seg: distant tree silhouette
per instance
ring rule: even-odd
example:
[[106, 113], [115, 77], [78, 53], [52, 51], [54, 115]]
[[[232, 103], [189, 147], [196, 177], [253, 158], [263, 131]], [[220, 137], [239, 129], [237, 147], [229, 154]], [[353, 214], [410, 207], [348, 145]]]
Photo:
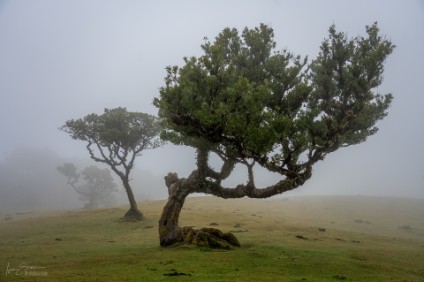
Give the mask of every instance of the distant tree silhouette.
[[112, 204], [115, 200], [113, 193], [117, 191], [116, 186], [109, 170], [107, 169], [101, 169], [95, 166], [91, 166], [87, 167], [79, 173], [78, 173], [75, 165], [71, 163], [65, 163], [62, 165], [57, 167], [57, 170], [68, 179], [68, 183], [79, 195], [79, 199], [85, 203], [83, 208], [92, 209]]

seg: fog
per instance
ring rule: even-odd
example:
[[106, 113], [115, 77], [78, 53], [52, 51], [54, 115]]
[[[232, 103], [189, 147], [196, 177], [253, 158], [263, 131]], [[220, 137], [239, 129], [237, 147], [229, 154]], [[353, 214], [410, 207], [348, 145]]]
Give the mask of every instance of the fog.
[[[351, 37], [365, 33], [365, 26], [377, 21], [381, 30], [397, 47], [386, 63], [383, 83], [377, 90], [381, 93], [394, 93], [394, 99], [388, 116], [377, 125], [381, 130], [362, 144], [340, 150], [331, 154], [314, 168], [314, 176], [306, 184], [286, 195], [310, 195], [333, 194], [390, 196], [424, 198], [424, 172], [423, 168], [424, 120], [422, 113], [424, 98], [422, 90], [424, 58], [424, 2], [419, 0], [401, 1], [391, 0], [329, 1], [253, 1], [106, 1], [102, 0], [82, 1], [37, 0], [33, 1], [0, 1], [0, 166], [2, 178], [0, 182], [0, 210], [21, 204], [25, 207], [64, 208], [77, 207], [82, 204], [55, 169], [62, 161], [90, 162], [84, 143], [72, 140], [67, 134], [57, 129], [67, 120], [82, 117], [90, 113], [102, 113], [104, 108], [125, 107], [129, 110], [158, 114], [152, 103], [153, 98], [158, 96], [158, 88], [164, 85], [165, 67], [169, 65], [182, 65], [184, 56], [201, 55], [201, 45], [205, 36], [212, 40], [225, 27], [254, 27], [264, 23], [273, 27], [278, 50], [286, 48], [295, 53], [313, 59], [318, 53], [320, 44], [327, 35], [329, 26], [335, 23], [338, 30], [347, 32]], [[145, 152], [137, 161], [136, 170], [132, 175], [137, 200], [165, 198], [167, 193], [162, 179], [167, 172], [174, 171], [185, 177], [195, 167], [193, 149], [168, 145], [162, 148]], [[4, 181], [6, 176], [19, 175], [8, 171], [15, 151], [39, 152], [27, 157], [29, 163], [36, 163], [41, 183], [35, 184]], [[258, 169], [258, 184], [267, 185], [276, 180], [277, 176]], [[235, 177], [228, 181], [228, 185], [242, 181], [243, 172], [237, 169]]]

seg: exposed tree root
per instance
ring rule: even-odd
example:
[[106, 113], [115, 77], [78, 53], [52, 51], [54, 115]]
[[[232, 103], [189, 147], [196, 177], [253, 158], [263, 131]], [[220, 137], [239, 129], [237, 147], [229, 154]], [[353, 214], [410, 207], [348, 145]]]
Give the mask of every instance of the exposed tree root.
[[191, 244], [203, 247], [207, 247], [215, 249], [231, 249], [234, 247], [240, 247], [240, 244], [237, 238], [231, 233], [224, 233], [218, 229], [212, 228], [204, 228], [197, 230], [190, 227], [183, 227], [181, 229], [183, 237], [183, 244]]

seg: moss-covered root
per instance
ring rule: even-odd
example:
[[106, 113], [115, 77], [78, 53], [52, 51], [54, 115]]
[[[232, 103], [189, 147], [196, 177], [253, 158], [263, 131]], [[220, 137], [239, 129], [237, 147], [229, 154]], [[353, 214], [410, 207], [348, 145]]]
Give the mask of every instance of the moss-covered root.
[[234, 247], [240, 247], [240, 244], [237, 238], [231, 233], [224, 233], [218, 229], [212, 228], [204, 228], [197, 230], [190, 227], [182, 227], [183, 239], [183, 243], [188, 244], [192, 244], [203, 247], [207, 247], [217, 249], [230, 249]]

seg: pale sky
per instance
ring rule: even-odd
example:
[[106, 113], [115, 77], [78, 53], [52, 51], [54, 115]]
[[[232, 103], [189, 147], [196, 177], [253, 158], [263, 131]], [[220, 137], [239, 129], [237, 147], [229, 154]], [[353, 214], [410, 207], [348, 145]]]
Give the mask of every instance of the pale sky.
[[[382, 94], [393, 93], [394, 99], [387, 118], [377, 124], [381, 130], [362, 144], [337, 151], [315, 167], [312, 179], [294, 193], [305, 195], [325, 194], [382, 195], [424, 198], [424, 116], [424, 95], [423, 91], [424, 75], [424, 0], [369, 0], [353, 1], [333, 0], [321, 1], [313, 0], [291, 1], [267, 0], [141, 1], [74, 0], [28, 0], [12, 1], [0, 0], [0, 158], [14, 148], [25, 147], [46, 148], [66, 158], [88, 157], [84, 143], [76, 141], [57, 129], [68, 119], [79, 118], [91, 113], [102, 113], [104, 108], [126, 107], [130, 110], [158, 114], [152, 103], [153, 98], [158, 96], [158, 88], [164, 84], [165, 66], [183, 63], [183, 56], [201, 55], [201, 45], [205, 36], [212, 40], [224, 27], [253, 28], [263, 22], [273, 27], [278, 49], [286, 49], [312, 59], [318, 54], [320, 44], [327, 35], [329, 26], [334, 23], [339, 31], [345, 31], [352, 37], [365, 33], [365, 26], [377, 21], [381, 30], [397, 47], [386, 63], [383, 83], [378, 90]], [[147, 152], [138, 160], [137, 166], [162, 176], [170, 171], [176, 171], [182, 176], [187, 176], [195, 161], [192, 150], [173, 146], [167, 146], [161, 149]], [[276, 178], [261, 172], [256, 178], [265, 185]]]

